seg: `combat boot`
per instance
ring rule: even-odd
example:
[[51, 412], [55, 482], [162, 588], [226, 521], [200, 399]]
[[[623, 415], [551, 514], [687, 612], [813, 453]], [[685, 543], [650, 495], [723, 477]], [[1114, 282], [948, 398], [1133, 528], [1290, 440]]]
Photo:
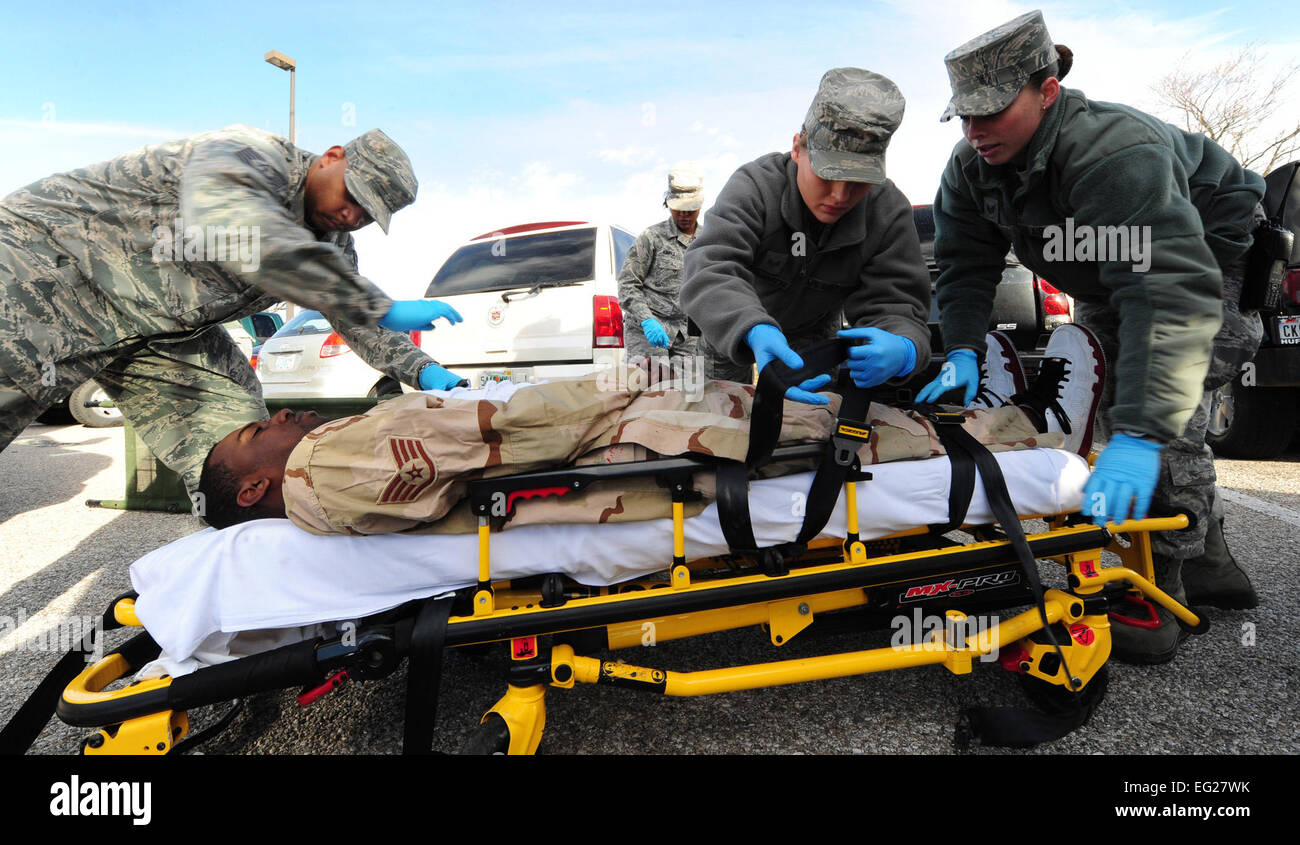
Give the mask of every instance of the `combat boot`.
[[1223, 520], [1211, 518], [1208, 522], [1204, 554], [1186, 561], [1183, 570], [1183, 584], [1190, 603], [1226, 609], [1248, 609], [1256, 607], [1259, 601], [1247, 575], [1228, 549], [1223, 531]]
[[[1181, 642], [1188, 634], [1169, 611], [1145, 598], [1135, 599], [1130, 597], [1109, 613], [1113, 657], [1127, 663], [1146, 665], [1165, 663], [1173, 659]], [[1181, 575], [1184, 560], [1153, 555], [1156, 586], [1186, 606], [1186, 597]]]

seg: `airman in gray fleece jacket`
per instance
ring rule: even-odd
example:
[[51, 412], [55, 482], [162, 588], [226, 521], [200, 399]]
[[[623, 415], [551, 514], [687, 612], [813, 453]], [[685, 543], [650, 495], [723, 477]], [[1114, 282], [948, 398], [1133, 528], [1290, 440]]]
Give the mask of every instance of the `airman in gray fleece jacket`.
[[[903, 98], [891, 81], [867, 71], [848, 68], [827, 72], [791, 153], [767, 155], [738, 169], [723, 189], [704, 228], [686, 252], [681, 305], [702, 331], [711, 377], [750, 382], [750, 362], [757, 361], [760, 369], [775, 356], [792, 366], [791, 349], [835, 336], [845, 316], [853, 328], [845, 336], [867, 342], [854, 349], [847, 366], [862, 387], [908, 376], [929, 363], [930, 282], [907, 198], [884, 175], [884, 151], [903, 114]], [[796, 389], [789, 397], [811, 402], [811, 396]]]

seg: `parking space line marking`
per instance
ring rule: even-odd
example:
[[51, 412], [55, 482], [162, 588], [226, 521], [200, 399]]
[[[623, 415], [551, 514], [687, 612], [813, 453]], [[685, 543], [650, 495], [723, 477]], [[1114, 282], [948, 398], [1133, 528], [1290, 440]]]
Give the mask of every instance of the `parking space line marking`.
[[1224, 499], [1288, 523], [1295, 526], [1300, 527], [1300, 515], [1276, 504], [1235, 490], [1219, 487], [1218, 494]]

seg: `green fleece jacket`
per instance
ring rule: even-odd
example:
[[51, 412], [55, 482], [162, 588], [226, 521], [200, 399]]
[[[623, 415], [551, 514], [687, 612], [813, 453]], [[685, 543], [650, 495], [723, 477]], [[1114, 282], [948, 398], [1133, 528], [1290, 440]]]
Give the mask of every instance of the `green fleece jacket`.
[[1252, 242], [1253, 210], [1265, 192], [1263, 180], [1214, 143], [1123, 105], [1089, 100], [1079, 91], [1063, 88], [1030, 141], [1024, 182], [1013, 164], [988, 166], [964, 139], [954, 148], [935, 201], [937, 296], [945, 347], [982, 350], [997, 285], [1009, 245], [1023, 264], [1077, 300], [1112, 304], [1120, 319], [1118, 361], [1107, 362], [1117, 393], [1110, 415], [1113, 428], [1141, 433], [1166, 442], [1181, 433], [1201, 396], [1214, 336], [1222, 320], [1222, 269], [1239, 259]]

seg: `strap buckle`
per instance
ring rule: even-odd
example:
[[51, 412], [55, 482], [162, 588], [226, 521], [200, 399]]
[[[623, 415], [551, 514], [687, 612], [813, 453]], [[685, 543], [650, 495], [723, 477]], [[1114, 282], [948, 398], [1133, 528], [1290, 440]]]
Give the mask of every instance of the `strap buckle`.
[[848, 466], [852, 464], [860, 444], [868, 443], [872, 433], [872, 429], [870, 425], [862, 421], [838, 418], [831, 439], [831, 443], [834, 450], [834, 461], [839, 466]]
[[961, 425], [966, 422], [966, 418], [962, 412], [941, 411], [931, 406], [917, 405], [914, 409], [927, 420], [937, 425]]

